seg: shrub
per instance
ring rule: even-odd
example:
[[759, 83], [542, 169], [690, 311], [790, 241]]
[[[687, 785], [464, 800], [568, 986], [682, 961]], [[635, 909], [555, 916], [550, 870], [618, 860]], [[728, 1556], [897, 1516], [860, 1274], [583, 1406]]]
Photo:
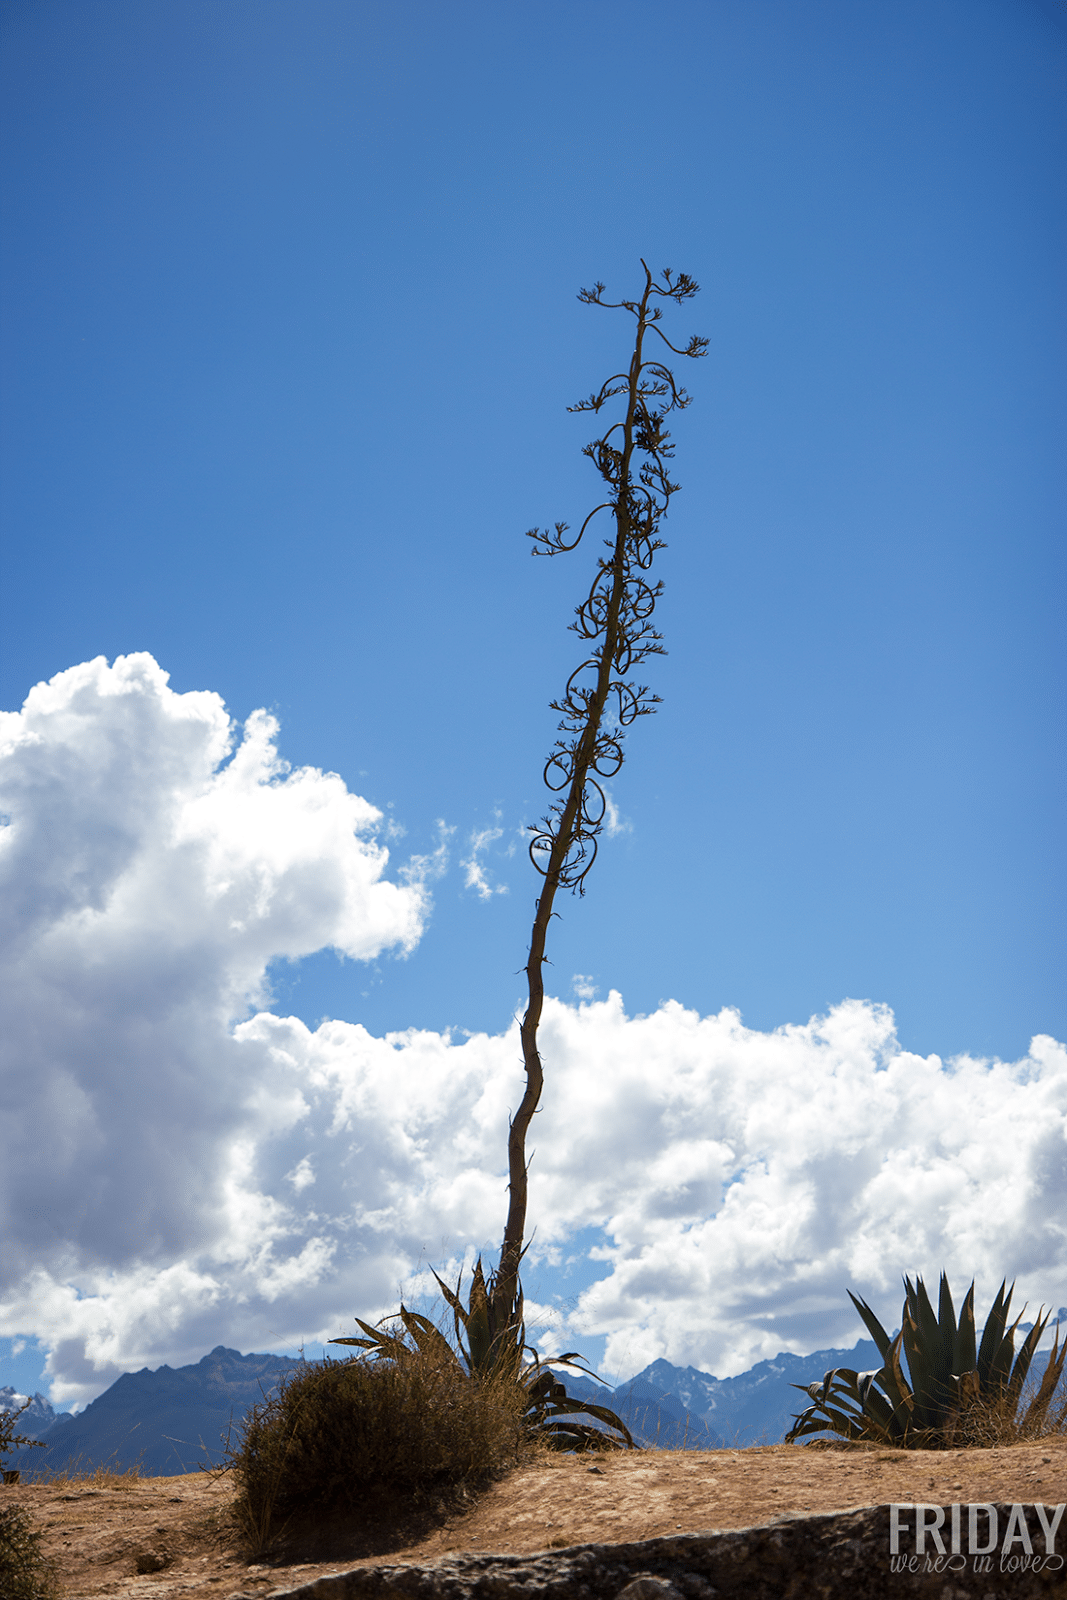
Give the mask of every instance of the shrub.
[[596, 1378], [576, 1351], [542, 1359], [526, 1341], [521, 1283], [516, 1279], [516, 1299], [509, 1303], [500, 1326], [495, 1325], [500, 1301], [495, 1293], [496, 1273], [486, 1282], [480, 1257], [474, 1269], [466, 1308], [461, 1299], [462, 1273], [453, 1292], [434, 1271], [434, 1276], [453, 1314], [454, 1346], [429, 1319], [401, 1305], [398, 1318], [386, 1318], [376, 1327], [356, 1318], [364, 1336], [335, 1338], [330, 1343], [360, 1347], [375, 1357], [403, 1360], [414, 1346], [427, 1358], [452, 1367], [460, 1377], [490, 1378], [515, 1389], [524, 1433], [532, 1440], [561, 1451], [599, 1451], [634, 1447], [632, 1436], [622, 1419], [612, 1409], [569, 1395], [554, 1366], [565, 1366], [584, 1376]]
[[0, 1592], [6, 1600], [53, 1600], [56, 1590], [54, 1571], [44, 1556], [40, 1546], [42, 1534], [32, 1529], [28, 1513], [16, 1506], [0, 1508]]
[[47, 1448], [45, 1443], [28, 1436], [16, 1435], [14, 1430], [18, 1419], [30, 1406], [31, 1401], [27, 1398], [22, 1406], [14, 1410], [0, 1410], [0, 1461], [10, 1451], [25, 1448]]
[[947, 1277], [941, 1274], [938, 1312], [936, 1316], [922, 1279], [906, 1279], [901, 1331], [892, 1340], [865, 1302], [849, 1294], [877, 1345], [884, 1364], [879, 1370], [862, 1373], [846, 1368], [830, 1369], [821, 1382], [802, 1387], [814, 1403], [796, 1418], [785, 1442], [828, 1430], [851, 1440], [867, 1440], [904, 1448], [945, 1448], [988, 1445], [1031, 1438], [1062, 1429], [1067, 1415], [1067, 1403], [1056, 1397], [1063, 1375], [1067, 1344], [1060, 1348], [1058, 1331], [1042, 1381], [1024, 1395], [1033, 1356], [1050, 1316], [1040, 1315], [1015, 1355], [1014, 1337], [1023, 1313], [1008, 1327], [1012, 1290], [1002, 1283], [978, 1343], [974, 1315], [974, 1282], [969, 1288], [957, 1322]]
[[415, 1348], [406, 1348], [397, 1359], [330, 1361], [307, 1366], [284, 1381], [278, 1391], [248, 1413], [240, 1427], [238, 1444], [229, 1454], [240, 1487], [234, 1510], [251, 1554], [263, 1554], [282, 1534], [344, 1512], [354, 1527], [376, 1514], [385, 1501], [395, 1517], [442, 1492], [484, 1481], [521, 1457], [524, 1445], [520, 1396], [513, 1384], [470, 1377], [456, 1366]]

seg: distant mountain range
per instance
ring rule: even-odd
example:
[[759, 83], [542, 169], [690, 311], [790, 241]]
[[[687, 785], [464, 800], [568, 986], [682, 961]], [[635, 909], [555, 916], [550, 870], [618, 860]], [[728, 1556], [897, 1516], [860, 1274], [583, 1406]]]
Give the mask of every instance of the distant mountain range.
[[[44, 1441], [48, 1451], [30, 1448], [8, 1454], [3, 1464], [31, 1475], [106, 1465], [120, 1471], [139, 1464], [146, 1475], [175, 1475], [221, 1461], [225, 1433], [300, 1363], [274, 1355], [241, 1353], [219, 1346], [198, 1363], [174, 1370], [168, 1366], [124, 1375], [77, 1416], [56, 1412], [39, 1393], [18, 1421], [17, 1432]], [[863, 1340], [852, 1350], [824, 1350], [805, 1357], [785, 1353], [728, 1380], [659, 1360], [616, 1389], [562, 1373], [573, 1395], [612, 1407], [625, 1419], [637, 1442], [672, 1449], [705, 1449], [779, 1441], [805, 1400], [789, 1383], [810, 1383], [835, 1364], [866, 1368], [879, 1365], [875, 1345]], [[0, 1389], [0, 1409], [15, 1410], [24, 1398], [10, 1388]]]
[[[47, 1400], [37, 1393], [16, 1426], [19, 1433], [45, 1441], [48, 1451], [29, 1448], [8, 1454], [3, 1464], [30, 1476], [105, 1465], [120, 1471], [138, 1465], [149, 1476], [175, 1475], [222, 1461], [224, 1436], [300, 1362], [264, 1353], [244, 1355], [220, 1345], [194, 1365], [125, 1374], [77, 1416], [55, 1413]], [[720, 1379], [691, 1367], [680, 1368], [661, 1358], [616, 1388], [561, 1372], [571, 1395], [612, 1408], [624, 1419], [638, 1444], [674, 1449], [744, 1448], [756, 1444], [780, 1442], [807, 1399], [794, 1385], [807, 1386], [835, 1365], [870, 1371], [881, 1365], [875, 1343], [862, 1339], [851, 1349], [826, 1349], [804, 1356], [784, 1352], [732, 1378]], [[14, 1411], [24, 1400], [12, 1388], [0, 1389], [0, 1410]], [[1042, 1370], [1046, 1356], [1034, 1360], [1035, 1375]]]
[[627, 1382], [611, 1390], [586, 1380], [566, 1378], [569, 1392], [610, 1407], [622, 1417], [638, 1442], [673, 1449], [742, 1448], [757, 1444], [781, 1442], [794, 1417], [809, 1402], [792, 1384], [806, 1385], [818, 1380], [833, 1366], [849, 1366], [861, 1371], [879, 1367], [881, 1363], [874, 1341], [861, 1340], [851, 1349], [826, 1349], [802, 1356], [784, 1352], [732, 1378], [720, 1379], [692, 1367], [680, 1368], [660, 1358]]
[[[3, 1465], [20, 1469], [26, 1476], [106, 1465], [118, 1472], [137, 1465], [149, 1476], [177, 1475], [197, 1468], [200, 1463], [218, 1464], [224, 1455], [222, 1436], [257, 1402], [263, 1399], [299, 1362], [268, 1354], [242, 1354], [219, 1345], [198, 1363], [173, 1370], [168, 1366], [124, 1375], [77, 1416], [54, 1413], [49, 1403], [38, 1394], [16, 1425], [16, 1432], [43, 1440], [48, 1450], [29, 1448], [8, 1454]], [[3, 1409], [13, 1410], [21, 1400], [11, 1389], [0, 1390]]]
[[30, 1398], [19, 1394], [12, 1386], [0, 1387], [0, 1412], [16, 1412], [26, 1403], [26, 1408], [19, 1417], [15, 1430], [18, 1435], [37, 1438], [58, 1422], [72, 1420], [70, 1412], [55, 1413], [50, 1403], [39, 1392]]

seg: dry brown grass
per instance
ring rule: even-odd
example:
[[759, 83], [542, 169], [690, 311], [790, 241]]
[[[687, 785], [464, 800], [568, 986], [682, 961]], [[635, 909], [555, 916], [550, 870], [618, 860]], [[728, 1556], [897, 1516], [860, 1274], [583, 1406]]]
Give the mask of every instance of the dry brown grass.
[[964, 1428], [958, 1442], [969, 1447], [986, 1448], [1001, 1447], [1030, 1443], [1067, 1434], [1067, 1376], [1061, 1379], [1051, 1397], [1042, 1405], [1040, 1380], [1031, 1375], [1025, 1381], [1018, 1401], [1014, 1404], [1006, 1400], [974, 1403], [963, 1417]]
[[139, 1484], [144, 1476], [140, 1464], [118, 1471], [103, 1465], [81, 1467], [80, 1460], [61, 1471], [40, 1470], [30, 1481], [46, 1484], [50, 1487], [61, 1487], [81, 1489], [114, 1490], [129, 1489]]
[[348, 1523], [379, 1522], [385, 1512], [398, 1523], [447, 1497], [461, 1500], [530, 1453], [522, 1421], [523, 1397], [515, 1383], [469, 1378], [455, 1362], [446, 1362], [412, 1349], [403, 1360], [327, 1361], [296, 1372], [272, 1396], [246, 1414], [226, 1462], [239, 1484], [233, 1512], [247, 1552], [254, 1559], [282, 1544], [301, 1540], [342, 1514]]

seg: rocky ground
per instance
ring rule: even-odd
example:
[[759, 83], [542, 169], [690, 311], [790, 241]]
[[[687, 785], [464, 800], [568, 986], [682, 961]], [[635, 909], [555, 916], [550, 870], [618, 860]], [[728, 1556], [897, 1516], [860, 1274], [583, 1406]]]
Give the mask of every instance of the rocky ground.
[[781, 1445], [744, 1451], [638, 1453], [596, 1457], [550, 1457], [514, 1471], [469, 1505], [361, 1540], [336, 1528], [315, 1546], [289, 1554], [285, 1562], [249, 1564], [241, 1557], [227, 1513], [234, 1494], [229, 1478], [201, 1473], [172, 1478], [85, 1479], [47, 1485], [24, 1484], [0, 1487], [0, 1505], [19, 1504], [29, 1511], [59, 1572], [62, 1600], [144, 1596], [148, 1600], [255, 1597], [370, 1561], [426, 1564], [452, 1552], [532, 1552], [590, 1542], [626, 1542], [672, 1534], [751, 1526], [801, 1512], [825, 1512], [892, 1502], [1067, 1502], [1067, 1437], [986, 1451], [903, 1452], [861, 1447], [822, 1448]]

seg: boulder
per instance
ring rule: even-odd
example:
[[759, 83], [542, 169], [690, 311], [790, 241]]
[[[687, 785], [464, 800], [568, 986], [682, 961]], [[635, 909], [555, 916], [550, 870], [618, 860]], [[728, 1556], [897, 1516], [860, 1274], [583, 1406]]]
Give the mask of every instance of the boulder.
[[[695, 1533], [625, 1544], [588, 1544], [530, 1555], [461, 1554], [425, 1567], [370, 1565], [320, 1578], [299, 1587], [272, 1590], [266, 1600], [839, 1600], [898, 1600], [912, 1596], [951, 1600], [971, 1596], [988, 1600], [1060, 1600], [1067, 1595], [1062, 1548], [1067, 1542], [1067, 1520], [1049, 1534], [1056, 1508], [1046, 1508], [1044, 1527], [1034, 1506], [997, 1506], [997, 1546], [992, 1554], [969, 1554], [967, 1509], [962, 1510], [961, 1554], [951, 1556], [951, 1508], [946, 1508], [941, 1536], [947, 1554], [939, 1558], [931, 1530], [936, 1518], [934, 1508], [897, 1508], [897, 1556], [890, 1552], [890, 1508], [885, 1505], [837, 1513], [787, 1517], [753, 1528]], [[916, 1552], [916, 1516], [923, 1510], [925, 1552]], [[989, 1542], [987, 1520], [983, 1512], [978, 1545]]]

